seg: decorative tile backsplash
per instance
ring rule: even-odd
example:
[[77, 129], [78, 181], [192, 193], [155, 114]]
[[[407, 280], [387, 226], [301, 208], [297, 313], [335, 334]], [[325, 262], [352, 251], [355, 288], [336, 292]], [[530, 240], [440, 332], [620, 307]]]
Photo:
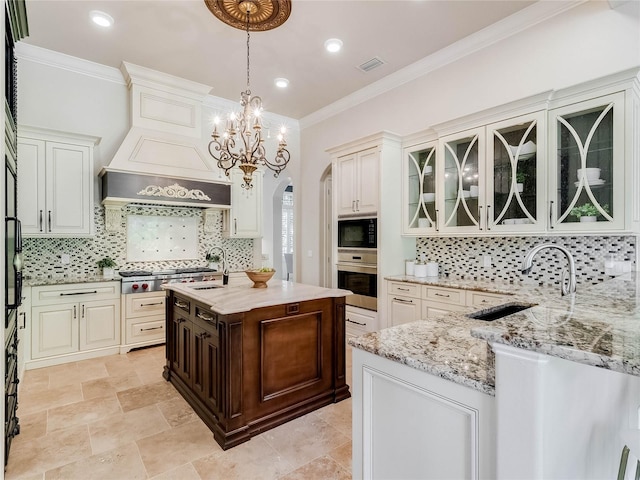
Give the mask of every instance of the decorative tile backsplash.
[[[527, 275], [521, 274], [521, 267], [524, 255], [532, 248], [542, 243], [549, 243], [565, 246], [572, 253], [575, 260], [578, 285], [597, 284], [609, 278], [604, 271], [604, 260], [611, 254], [615, 261], [632, 261], [632, 269], [636, 269], [636, 238], [632, 236], [586, 236], [552, 237], [535, 236], [537, 237], [479, 237], [470, 238], [460, 237], [436, 238], [425, 237], [416, 239], [416, 259], [439, 263], [440, 274], [448, 273], [452, 278], [465, 278], [545, 285], [559, 285], [562, 271], [568, 265], [564, 255], [558, 249], [546, 249], [538, 253], [534, 259], [532, 271]], [[491, 267], [483, 267], [483, 259], [485, 255], [491, 256]]]
[[[122, 232], [112, 233], [106, 232], [104, 226], [104, 207], [95, 206], [95, 238], [25, 238], [23, 243], [24, 261], [24, 274], [29, 277], [46, 276], [54, 273], [61, 273], [71, 277], [93, 276], [102, 273], [97, 266], [97, 261], [104, 257], [109, 256], [115, 260], [119, 270], [148, 270], [157, 271], [172, 268], [183, 268], [207, 265], [206, 254], [213, 246], [221, 246], [227, 252], [230, 271], [238, 271], [253, 267], [253, 239], [227, 239], [222, 237], [222, 211], [213, 212], [214, 226], [211, 232], [205, 232], [203, 224], [203, 209], [164, 207], [148, 205], [127, 205], [122, 212]], [[127, 242], [127, 215], [190, 217], [196, 217], [198, 234], [198, 259], [181, 261], [154, 261], [126, 262]], [[61, 263], [60, 254], [69, 254], [70, 262], [67, 266]]]

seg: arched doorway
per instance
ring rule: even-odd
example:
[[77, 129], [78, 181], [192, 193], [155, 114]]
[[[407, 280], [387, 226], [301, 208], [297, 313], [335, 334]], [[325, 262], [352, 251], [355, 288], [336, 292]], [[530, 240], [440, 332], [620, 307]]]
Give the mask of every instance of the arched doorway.
[[320, 248], [321, 253], [320, 278], [320, 285], [329, 288], [333, 287], [333, 218], [332, 195], [332, 167], [330, 164], [321, 175], [321, 193], [322, 197], [321, 202], [320, 220], [322, 223], [320, 227], [320, 239], [321, 243]]
[[295, 259], [294, 210], [294, 200], [295, 198], [291, 178], [287, 178], [278, 185], [274, 193], [273, 200], [273, 266], [277, 272], [277, 277], [285, 280], [294, 281], [295, 277], [294, 268]]

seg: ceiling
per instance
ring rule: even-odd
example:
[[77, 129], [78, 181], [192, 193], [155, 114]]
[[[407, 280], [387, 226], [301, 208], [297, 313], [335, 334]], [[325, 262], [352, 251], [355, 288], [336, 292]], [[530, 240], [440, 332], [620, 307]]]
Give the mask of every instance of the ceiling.
[[[251, 90], [262, 97], [266, 110], [295, 119], [302, 118], [492, 24], [531, 5], [533, 1], [515, 0], [292, 0], [292, 14], [283, 26], [271, 31], [251, 33]], [[211, 94], [236, 101], [246, 84], [246, 34], [221, 22], [212, 15], [202, 0], [26, 0], [30, 34], [26, 43], [117, 68], [125, 61], [212, 86]], [[89, 22], [90, 10], [101, 10], [110, 14], [116, 22], [112, 28], [104, 29]], [[325, 52], [323, 45], [326, 39], [338, 37], [344, 42], [343, 50], [336, 54]], [[377, 56], [386, 63], [367, 73], [362, 72], [357, 66]], [[277, 89], [273, 82], [276, 77], [287, 77], [291, 83], [286, 90]]]

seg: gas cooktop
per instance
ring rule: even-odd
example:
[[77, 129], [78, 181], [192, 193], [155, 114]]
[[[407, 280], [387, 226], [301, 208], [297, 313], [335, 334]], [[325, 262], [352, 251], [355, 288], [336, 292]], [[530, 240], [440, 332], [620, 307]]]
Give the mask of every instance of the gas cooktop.
[[125, 277], [142, 277], [147, 276], [170, 275], [176, 275], [198, 273], [207, 273], [216, 272], [216, 270], [210, 268], [204, 267], [191, 267], [187, 268], [170, 269], [159, 271], [135, 270], [131, 271], [119, 271], [120, 276]]

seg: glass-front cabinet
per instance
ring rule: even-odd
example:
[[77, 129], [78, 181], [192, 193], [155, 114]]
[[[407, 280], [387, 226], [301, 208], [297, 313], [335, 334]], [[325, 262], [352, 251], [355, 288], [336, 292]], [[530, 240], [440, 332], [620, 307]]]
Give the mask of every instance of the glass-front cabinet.
[[442, 211], [441, 228], [450, 232], [478, 232], [484, 230], [483, 204], [485, 172], [484, 167], [484, 148], [485, 128], [479, 128], [444, 137], [441, 141], [441, 153], [443, 160], [443, 167], [440, 178], [440, 183], [443, 187], [441, 192], [442, 204]]
[[546, 146], [544, 142], [545, 122], [545, 111], [532, 114], [504, 121], [487, 126], [487, 159], [486, 208], [487, 230], [523, 232], [530, 231], [543, 231], [546, 224], [546, 217], [544, 213], [544, 197], [545, 193], [544, 174], [544, 165]]
[[405, 149], [403, 172], [404, 185], [403, 218], [403, 233], [408, 235], [415, 234], [427, 234], [438, 230], [437, 220], [439, 211], [436, 205], [437, 184], [436, 179], [436, 172], [439, 167], [436, 163], [437, 159], [437, 141], [422, 143]]
[[551, 230], [582, 231], [596, 228], [592, 222], [598, 222], [597, 230], [620, 229], [624, 227], [624, 93], [619, 93], [555, 109], [550, 111], [550, 150], [555, 155], [550, 160], [551, 169], [549, 199]]

